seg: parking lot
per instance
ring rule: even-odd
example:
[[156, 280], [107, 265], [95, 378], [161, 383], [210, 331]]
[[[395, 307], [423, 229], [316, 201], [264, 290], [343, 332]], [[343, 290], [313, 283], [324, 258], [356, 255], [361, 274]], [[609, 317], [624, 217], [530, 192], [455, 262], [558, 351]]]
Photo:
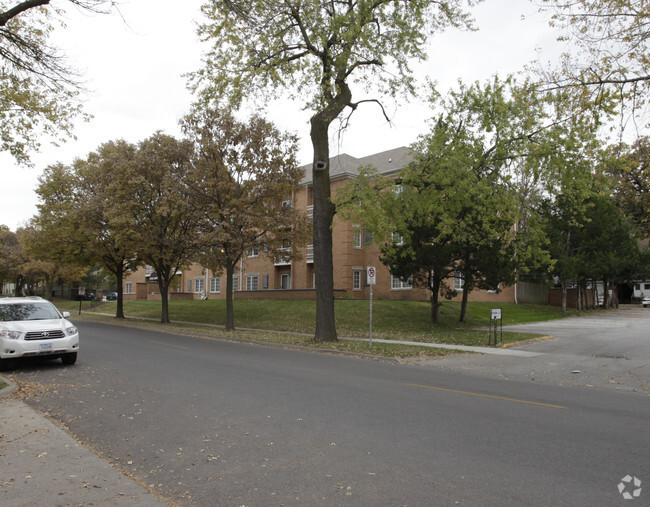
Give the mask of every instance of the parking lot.
[[[507, 379], [527, 379], [531, 381], [641, 392], [650, 394], [650, 309], [630, 305], [619, 310], [603, 312], [598, 315], [570, 318], [554, 321], [512, 326], [504, 325], [504, 331], [510, 330], [545, 335], [546, 339], [516, 347], [516, 349], [537, 353], [530, 357], [515, 357], [492, 355], [467, 354], [450, 356], [427, 364], [447, 369], [456, 369], [479, 375], [495, 376]], [[503, 320], [507, 325], [507, 314]]]

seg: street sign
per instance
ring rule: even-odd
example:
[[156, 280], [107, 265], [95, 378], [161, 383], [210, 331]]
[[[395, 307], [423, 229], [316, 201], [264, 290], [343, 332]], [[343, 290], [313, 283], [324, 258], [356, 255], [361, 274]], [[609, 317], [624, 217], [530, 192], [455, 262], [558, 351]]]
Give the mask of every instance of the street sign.
[[367, 279], [368, 285], [372, 285], [376, 284], [376, 268], [373, 266], [368, 266], [367, 271]]
[[491, 320], [497, 320], [502, 318], [502, 309], [500, 308], [494, 308], [492, 309], [491, 310]]

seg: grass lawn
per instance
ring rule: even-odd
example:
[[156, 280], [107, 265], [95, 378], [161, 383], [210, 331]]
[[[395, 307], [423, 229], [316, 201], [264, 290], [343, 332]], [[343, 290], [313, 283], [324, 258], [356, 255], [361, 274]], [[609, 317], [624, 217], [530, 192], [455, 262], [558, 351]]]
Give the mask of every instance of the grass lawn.
[[[430, 320], [430, 304], [425, 302], [374, 300], [373, 305], [373, 337], [393, 340], [480, 346], [488, 346], [488, 332], [484, 328], [489, 325], [490, 308], [502, 307], [503, 325], [556, 319], [566, 317], [559, 308], [539, 305], [516, 305], [512, 303], [469, 303], [466, 322], [458, 322], [460, 303], [445, 301], [440, 309], [440, 322], [434, 326]], [[242, 300], [235, 302], [235, 324], [238, 329], [232, 334], [220, 329], [175, 324], [171, 326], [130, 320], [128, 325], [153, 326], [165, 330], [220, 337], [335, 349], [341, 351], [363, 352], [394, 357], [407, 357], [422, 355], [441, 355], [451, 352], [440, 349], [374, 343], [371, 350], [366, 342], [342, 341], [336, 344], [318, 344], [314, 342], [315, 302], [309, 301]], [[225, 322], [225, 300], [183, 300], [169, 302], [171, 320], [222, 326]], [[337, 300], [335, 304], [338, 336], [345, 337], [369, 338], [369, 302], [365, 300]], [[124, 306], [127, 317], [160, 318], [160, 302], [140, 301], [127, 301]], [[503, 343], [507, 344], [535, 338], [537, 335], [503, 332]], [[58, 308], [71, 311], [73, 319], [78, 317], [79, 301], [56, 301]], [[90, 316], [90, 303], [82, 301], [82, 317], [117, 322], [111, 317]], [[91, 311], [113, 314], [115, 310], [115, 302], [107, 302], [95, 307]]]

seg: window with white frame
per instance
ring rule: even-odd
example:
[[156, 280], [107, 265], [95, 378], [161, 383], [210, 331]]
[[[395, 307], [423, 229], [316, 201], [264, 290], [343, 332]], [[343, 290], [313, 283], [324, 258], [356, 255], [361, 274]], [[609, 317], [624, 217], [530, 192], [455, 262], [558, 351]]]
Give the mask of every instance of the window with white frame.
[[362, 246], [362, 231], [360, 227], [358, 226], [353, 226], [353, 244], [354, 248], [361, 248]]
[[286, 290], [291, 289], [291, 279], [290, 274], [282, 274], [281, 277], [281, 288], [282, 290]]
[[239, 289], [239, 275], [233, 275], [232, 279], [233, 291], [238, 291]]
[[257, 246], [252, 246], [254, 247], [250, 247], [247, 252], [247, 256], [250, 258], [255, 257], [259, 257], [259, 247]]
[[291, 199], [287, 199], [289, 200], [283, 200], [282, 203], [282, 207], [285, 208], [291, 208], [293, 204]]
[[360, 269], [353, 269], [353, 290], [361, 290], [361, 280], [362, 270]]
[[253, 274], [251, 275], [246, 275], [246, 291], [254, 291], [259, 289], [259, 275], [257, 274]]
[[404, 280], [391, 274], [391, 289], [396, 290], [412, 289], [413, 286], [412, 277], [407, 278], [409, 279]]
[[194, 293], [203, 293], [204, 291], [204, 279], [205, 278], [202, 277], [198, 278], [194, 278]]
[[125, 293], [127, 294], [131, 294], [132, 292], [132, 281], [131, 283], [130, 281], [125, 283]]
[[462, 272], [457, 270], [455, 271], [454, 272], [454, 290], [458, 292], [462, 292], [464, 289], [464, 276]]
[[220, 276], [216, 276], [218, 277], [210, 277], [210, 292], [213, 293], [220, 293], [221, 285], [221, 281]]

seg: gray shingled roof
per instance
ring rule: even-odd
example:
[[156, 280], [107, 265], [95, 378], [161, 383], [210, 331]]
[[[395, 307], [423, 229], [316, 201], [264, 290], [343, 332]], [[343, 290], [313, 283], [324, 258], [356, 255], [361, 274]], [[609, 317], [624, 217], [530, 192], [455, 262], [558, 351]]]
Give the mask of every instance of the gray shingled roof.
[[[398, 171], [413, 160], [411, 153], [411, 149], [407, 147], [401, 147], [359, 158], [353, 157], [347, 154], [343, 154], [330, 158], [330, 180], [358, 177], [359, 169], [366, 166], [371, 165], [380, 173], [385, 174]], [[312, 183], [312, 164], [307, 164], [302, 166], [305, 175], [301, 181], [302, 186]]]

